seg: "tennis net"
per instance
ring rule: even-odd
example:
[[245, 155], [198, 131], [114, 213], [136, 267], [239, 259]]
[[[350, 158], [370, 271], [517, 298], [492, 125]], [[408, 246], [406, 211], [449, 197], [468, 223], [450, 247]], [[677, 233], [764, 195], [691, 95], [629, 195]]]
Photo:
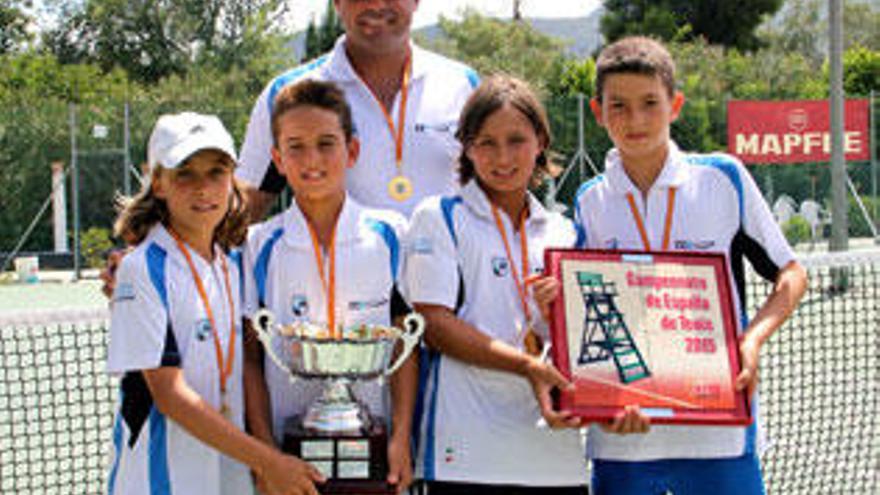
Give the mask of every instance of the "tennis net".
[[[762, 460], [769, 494], [859, 494], [880, 493], [880, 285], [880, 252], [817, 255], [801, 258], [810, 276], [809, 289], [800, 308], [762, 351], [762, 414], [772, 444]], [[104, 374], [107, 332], [107, 310], [0, 313], [0, 494], [104, 494], [116, 384]], [[751, 274], [748, 279], [748, 299], [752, 315], [771, 289], [770, 285]]]

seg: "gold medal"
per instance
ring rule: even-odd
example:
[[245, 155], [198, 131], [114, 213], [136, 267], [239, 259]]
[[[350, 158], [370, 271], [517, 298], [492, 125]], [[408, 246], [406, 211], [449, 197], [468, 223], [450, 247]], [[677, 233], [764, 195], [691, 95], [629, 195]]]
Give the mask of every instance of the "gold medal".
[[530, 327], [528, 327], [523, 338], [523, 345], [525, 352], [533, 356], [537, 356], [541, 355], [543, 345], [540, 338], [534, 330]]
[[225, 391], [221, 391], [221, 402], [219, 410], [220, 414], [229, 420], [231, 417], [231, 409], [228, 404]]
[[412, 182], [406, 177], [402, 175], [397, 175], [388, 182], [388, 192], [390, 197], [397, 201], [404, 201], [410, 198], [413, 192]]

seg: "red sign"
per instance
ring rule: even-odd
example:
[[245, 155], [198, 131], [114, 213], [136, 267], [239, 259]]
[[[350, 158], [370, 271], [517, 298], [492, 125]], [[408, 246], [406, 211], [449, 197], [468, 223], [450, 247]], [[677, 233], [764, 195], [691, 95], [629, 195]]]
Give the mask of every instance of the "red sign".
[[[740, 158], [744, 163], [755, 164], [762, 163], [775, 164], [830, 161], [831, 144], [830, 129], [830, 106], [827, 100], [806, 101], [728, 101], [728, 152]], [[869, 100], [847, 100], [845, 104], [844, 147], [846, 161], [866, 161], [870, 159]]]

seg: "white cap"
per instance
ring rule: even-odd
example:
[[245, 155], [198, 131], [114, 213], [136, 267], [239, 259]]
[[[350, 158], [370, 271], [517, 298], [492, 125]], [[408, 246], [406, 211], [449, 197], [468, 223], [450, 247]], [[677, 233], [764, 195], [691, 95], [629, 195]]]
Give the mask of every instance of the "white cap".
[[184, 112], [177, 114], [169, 114], [160, 116], [151, 134], [148, 145], [147, 158], [151, 171], [158, 166], [168, 169], [173, 169], [182, 164], [185, 160], [198, 151], [209, 149], [215, 149], [228, 155], [233, 161], [237, 163], [235, 147], [233, 139], [218, 117], [211, 115], [204, 115], [192, 112]]

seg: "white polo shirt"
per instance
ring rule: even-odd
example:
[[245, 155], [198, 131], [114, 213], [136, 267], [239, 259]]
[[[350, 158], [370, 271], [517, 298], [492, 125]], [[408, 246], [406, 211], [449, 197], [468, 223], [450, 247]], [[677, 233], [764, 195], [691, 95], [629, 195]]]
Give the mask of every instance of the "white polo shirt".
[[[665, 227], [669, 188], [676, 187], [676, 193], [670, 235], [670, 250], [716, 252], [725, 254], [730, 269], [735, 308], [740, 317], [740, 332], [745, 328], [744, 297], [744, 259], [748, 259], [757, 272], [770, 281], [775, 280], [779, 270], [795, 258], [752, 177], [737, 159], [722, 153], [703, 155], [683, 153], [670, 141], [668, 157], [660, 174], [648, 193], [646, 202], [623, 168], [618, 151], [613, 148], [606, 157], [605, 172], [581, 186], [575, 201], [575, 214], [584, 248], [644, 250], [641, 238], [626, 195], [632, 193], [644, 222], [650, 244], [654, 250], [660, 250]], [[758, 415], [758, 398], [756, 394], [752, 409], [756, 419], [751, 427], [730, 427], [654, 425], [648, 434], [624, 436], [606, 433], [595, 427], [590, 429], [588, 454], [593, 458], [615, 460], [647, 460], [677, 458], [705, 458], [736, 457], [763, 448], [763, 435]]]
[[[419, 429], [417, 476], [429, 480], [534, 486], [570, 486], [587, 484], [585, 461], [579, 432], [536, 427], [541, 414], [528, 380], [518, 375], [477, 367], [438, 353], [426, 353], [426, 359], [421, 364], [424, 371], [415, 426]], [[525, 319], [503, 244], [486, 196], [474, 180], [462, 188], [460, 196], [430, 198], [414, 212], [407, 238], [407, 253], [402, 280], [405, 294], [410, 302], [441, 305], [454, 310], [457, 316], [491, 337], [516, 345], [517, 328]], [[543, 250], [548, 247], [573, 247], [576, 237], [572, 223], [560, 215], [547, 211], [529, 194], [529, 216], [525, 225], [531, 270], [539, 273], [543, 268]], [[518, 238], [506, 216], [502, 214], [515, 266], [522, 267]], [[532, 302], [532, 315], [540, 314]]]
[[[245, 314], [250, 318], [260, 307], [272, 310], [278, 324], [288, 324], [299, 321], [326, 323], [327, 304], [306, 220], [295, 201], [289, 209], [261, 224], [255, 226], [250, 230], [245, 257]], [[339, 216], [336, 235], [336, 321], [345, 326], [366, 323], [387, 325], [391, 323], [397, 273], [401, 259], [400, 240], [405, 228], [405, 219], [396, 212], [363, 208], [348, 195]], [[282, 439], [284, 422], [291, 416], [304, 414], [308, 406], [320, 395], [323, 385], [319, 380], [297, 380], [292, 384], [288, 374], [266, 356], [264, 368], [271, 405], [274, 435], [279, 443]], [[390, 413], [383, 387], [374, 380], [354, 385], [355, 395], [369, 407], [371, 413], [390, 419]], [[274, 344], [281, 345], [280, 338]]]
[[[165, 228], [158, 224], [134, 251], [125, 256], [119, 267], [112, 305], [107, 367], [109, 373], [121, 376], [119, 401], [113, 430], [108, 493], [112, 495], [199, 493], [208, 494], [250, 493], [252, 483], [246, 467], [204, 444], [158, 410], [140, 371], [169, 366], [181, 368], [186, 382], [210, 406], [219, 409], [221, 405], [220, 381], [210, 324], [186, 260]], [[192, 252], [192, 257], [209, 299], [225, 357], [230, 337], [237, 340], [232, 372], [227, 383], [227, 403], [230, 407], [232, 423], [243, 430], [242, 365], [242, 345], [240, 307], [240, 266], [236, 259], [226, 258], [235, 309], [230, 313], [219, 248], [215, 248], [217, 254], [211, 263]], [[235, 334], [230, 336], [230, 321], [235, 323]]]
[[[420, 200], [431, 195], [451, 193], [457, 189], [457, 161], [461, 148], [455, 137], [460, 110], [479, 80], [475, 72], [466, 66], [411, 44], [412, 73], [405, 115], [402, 173], [413, 183], [413, 195], [405, 201], [394, 200], [388, 195], [387, 183], [397, 175], [395, 142], [379, 102], [352, 67], [345, 51], [345, 36], [338, 39], [332, 51], [313, 61], [280, 75], [267, 85], [254, 106], [242, 146], [237, 176], [264, 191], [277, 193], [283, 189], [286, 183], [271, 161], [270, 150], [272, 146], [271, 117], [274, 99], [283, 87], [305, 79], [333, 81], [342, 89], [351, 107], [355, 130], [361, 142], [360, 155], [355, 166], [346, 172], [346, 190], [359, 202], [370, 207], [396, 210], [408, 216]], [[390, 113], [397, 129], [401, 96], [399, 91]]]

